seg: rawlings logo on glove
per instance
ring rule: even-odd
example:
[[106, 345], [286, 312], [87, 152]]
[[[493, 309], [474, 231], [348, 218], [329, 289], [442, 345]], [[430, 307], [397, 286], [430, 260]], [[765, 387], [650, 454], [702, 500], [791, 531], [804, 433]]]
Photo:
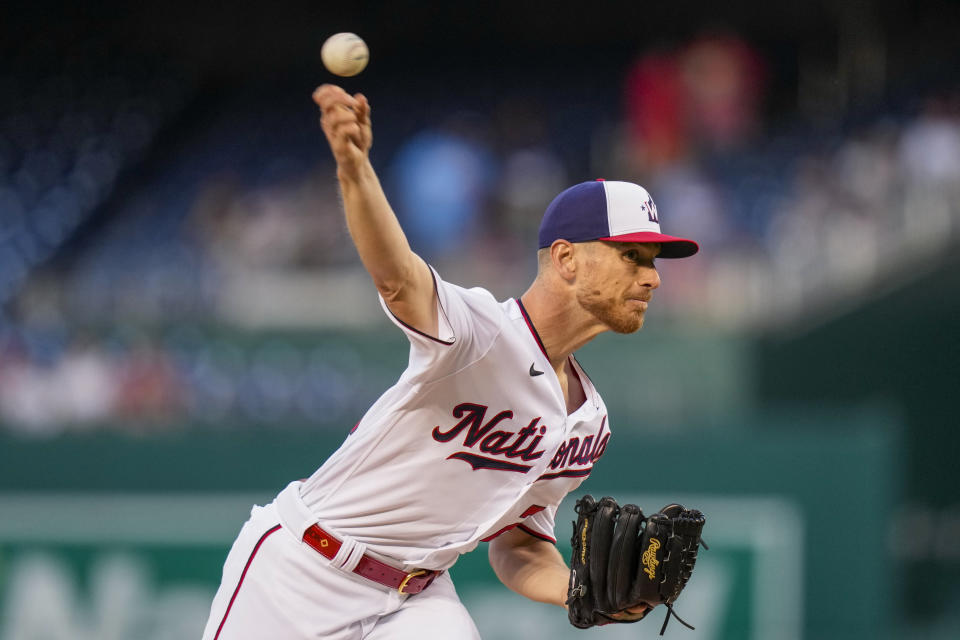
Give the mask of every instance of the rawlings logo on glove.
[[656, 567], [660, 564], [656, 559], [656, 552], [660, 547], [660, 541], [657, 539], [651, 539], [647, 550], [643, 552], [641, 560], [644, 567], [643, 571], [647, 574], [650, 580], [654, 580], [656, 576]]
[[605, 497], [597, 502], [588, 494], [576, 502], [578, 518], [573, 529], [570, 584], [566, 603], [570, 622], [579, 629], [612, 622], [635, 622], [642, 618], [622, 619], [616, 614], [647, 604], [648, 611], [658, 604], [664, 604], [668, 611], [661, 630], [662, 635], [671, 616], [693, 629], [674, 612], [673, 605], [693, 573], [705, 518], [700, 511], [687, 509], [677, 504], [670, 504], [647, 518], [636, 504], [619, 506], [613, 498]]

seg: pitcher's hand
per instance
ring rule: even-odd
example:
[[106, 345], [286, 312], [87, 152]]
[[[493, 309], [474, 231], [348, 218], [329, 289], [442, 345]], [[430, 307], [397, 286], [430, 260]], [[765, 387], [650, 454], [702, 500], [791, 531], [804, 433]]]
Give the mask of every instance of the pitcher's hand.
[[340, 171], [352, 175], [356, 174], [359, 168], [368, 162], [370, 148], [372, 144], [372, 133], [369, 102], [361, 93], [351, 96], [338, 86], [325, 84], [317, 88], [311, 96], [320, 109], [322, 127]]

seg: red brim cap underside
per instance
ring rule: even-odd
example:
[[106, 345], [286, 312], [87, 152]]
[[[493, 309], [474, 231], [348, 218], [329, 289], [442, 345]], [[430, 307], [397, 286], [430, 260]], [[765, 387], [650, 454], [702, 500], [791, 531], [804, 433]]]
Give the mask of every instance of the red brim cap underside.
[[630, 242], [661, 243], [661, 252], [656, 256], [660, 258], [682, 258], [689, 257], [697, 253], [699, 249], [698, 243], [690, 240], [653, 232], [639, 232], [601, 238], [597, 240], [615, 242]]

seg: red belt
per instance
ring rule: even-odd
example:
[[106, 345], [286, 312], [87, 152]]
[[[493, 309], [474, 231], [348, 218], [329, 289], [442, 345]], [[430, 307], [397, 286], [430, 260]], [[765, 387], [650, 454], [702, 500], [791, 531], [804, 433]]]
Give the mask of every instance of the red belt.
[[[408, 573], [395, 568], [368, 555], [364, 554], [352, 572], [375, 582], [397, 590], [401, 594], [415, 594], [420, 592], [432, 583], [440, 571], [428, 570], [417, 570]], [[303, 541], [328, 559], [333, 559], [341, 548], [342, 542], [315, 524], [305, 531]]]

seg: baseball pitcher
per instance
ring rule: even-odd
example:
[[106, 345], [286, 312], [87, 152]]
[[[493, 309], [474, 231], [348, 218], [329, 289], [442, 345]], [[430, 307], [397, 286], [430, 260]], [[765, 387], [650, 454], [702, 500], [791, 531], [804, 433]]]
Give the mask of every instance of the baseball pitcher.
[[695, 242], [661, 233], [657, 206], [643, 187], [626, 182], [594, 181], [576, 185], [559, 194], [547, 208], [539, 231], [538, 274], [523, 295], [500, 302], [482, 288], [463, 288], [447, 281], [413, 252], [368, 160], [372, 141], [370, 104], [362, 94], [350, 95], [337, 86], [322, 85], [313, 94], [337, 169], [348, 230], [388, 317], [410, 340], [409, 364], [396, 383], [373, 404], [337, 450], [307, 479], [290, 483], [268, 506], [255, 506], [228, 555], [203, 638], [207, 640], [302, 639], [369, 640], [479, 638], [447, 572], [460, 555], [489, 540], [489, 562], [505, 586], [533, 600], [557, 605], [576, 627], [638, 621], [659, 603], [669, 612], [694, 568], [704, 516], [675, 504], [647, 517], [638, 506], [584, 496], [578, 502], [570, 566], [556, 549], [555, 514], [564, 497], [579, 486], [610, 445], [611, 425], [602, 397], [572, 354], [605, 330], [626, 334], [638, 331], [660, 281], [655, 259], [689, 257], [699, 250]]

